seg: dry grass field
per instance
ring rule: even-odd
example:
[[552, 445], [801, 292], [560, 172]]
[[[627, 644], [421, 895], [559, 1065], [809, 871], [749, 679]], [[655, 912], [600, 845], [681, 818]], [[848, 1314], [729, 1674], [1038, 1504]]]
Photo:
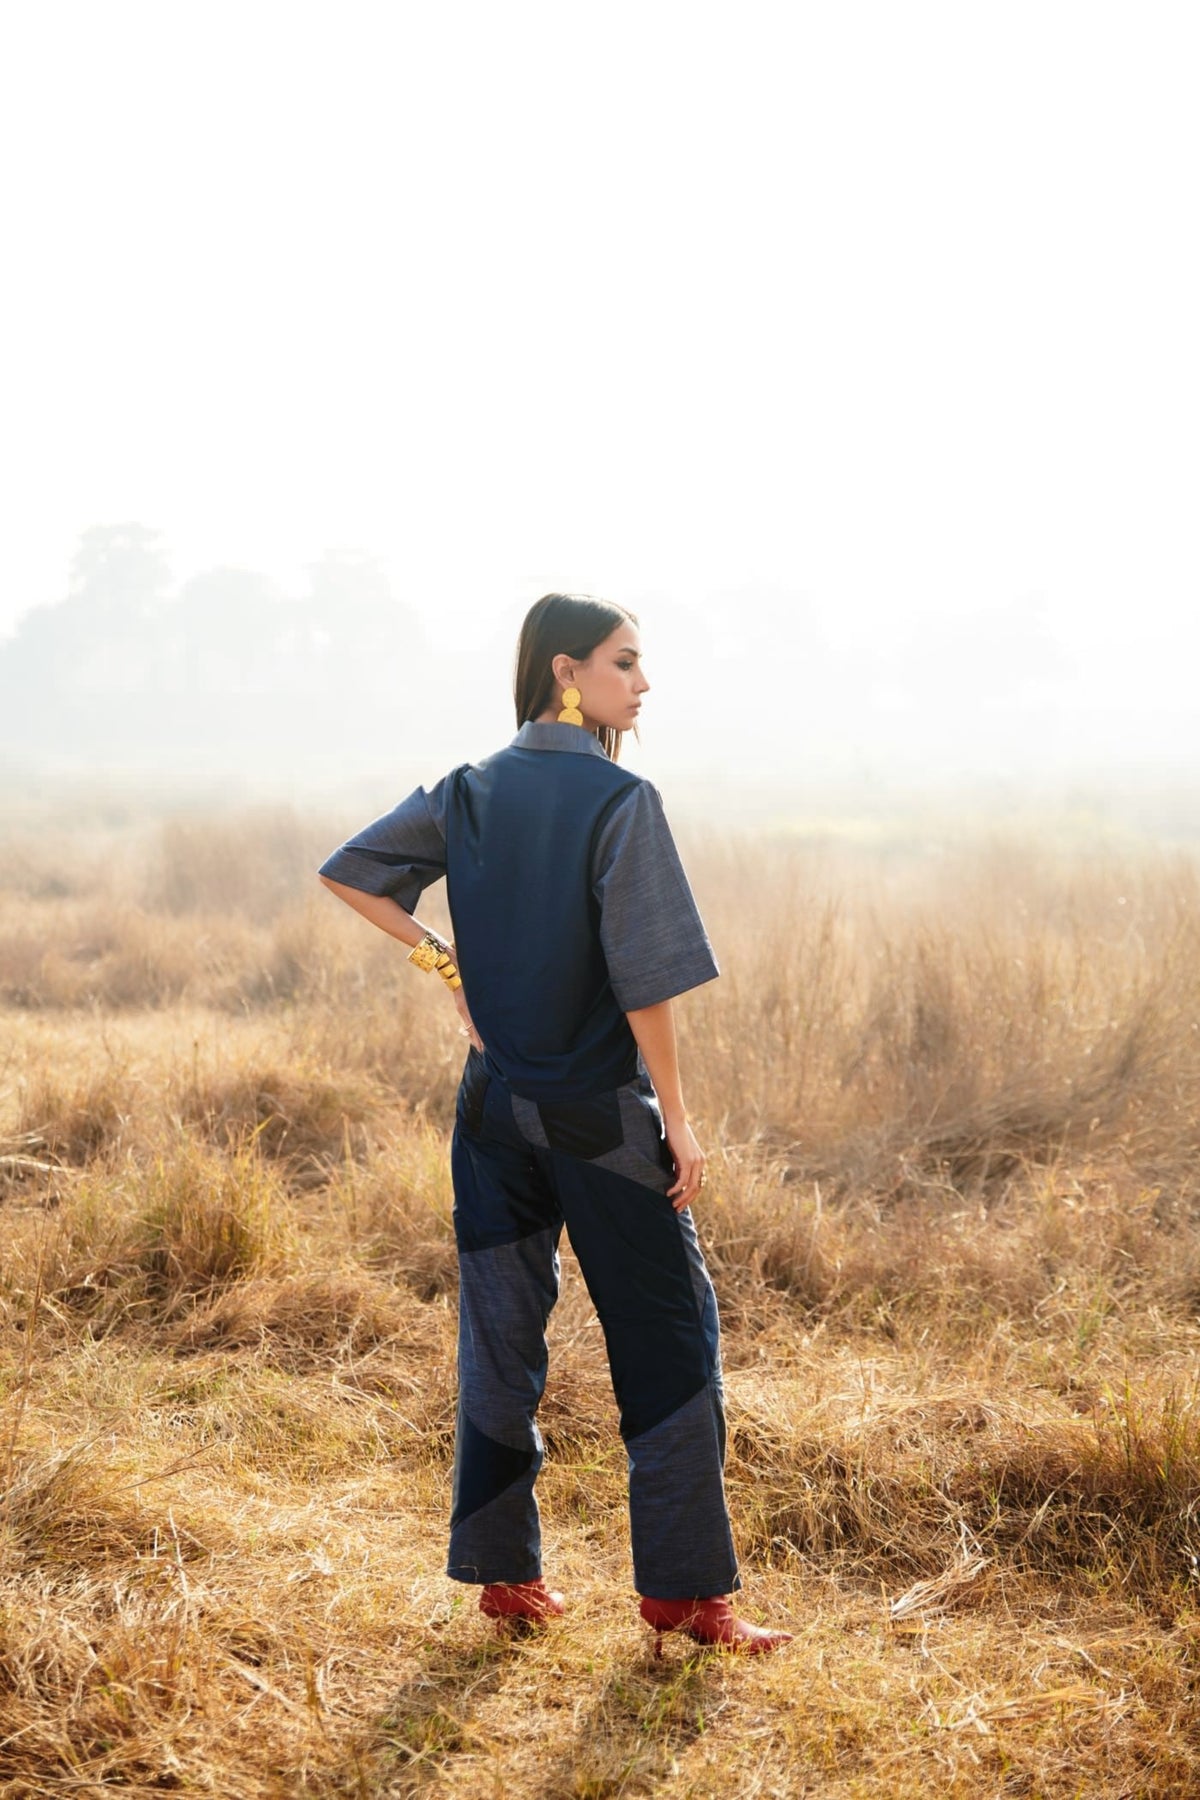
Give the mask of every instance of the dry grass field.
[[669, 1638], [657, 1663], [631, 1587], [622, 1449], [598, 1330], [569, 1252], [552, 1330], [541, 1496], [549, 1575], [568, 1592], [569, 1615], [544, 1636], [500, 1639], [443, 1571], [454, 1410], [455, 1276], [446, 1147], [463, 1047], [449, 998], [412, 974], [400, 950], [318, 887], [314, 867], [348, 826], [266, 808], [227, 817], [124, 817], [69, 831], [51, 815], [9, 821], [0, 853], [0, 1795], [451, 1796], [616, 1800], [616, 1796], [1075, 1796], [1088, 1800], [1200, 1794], [1200, 871], [1186, 855], [1151, 848], [1062, 853], [1033, 838], [889, 855], [679, 832], [724, 976], [679, 1005], [686, 1094], [712, 1161], [697, 1221], [722, 1306], [731, 1442], [727, 1475], [749, 1617], [788, 1624], [796, 1641], [773, 1658], [720, 1657]]

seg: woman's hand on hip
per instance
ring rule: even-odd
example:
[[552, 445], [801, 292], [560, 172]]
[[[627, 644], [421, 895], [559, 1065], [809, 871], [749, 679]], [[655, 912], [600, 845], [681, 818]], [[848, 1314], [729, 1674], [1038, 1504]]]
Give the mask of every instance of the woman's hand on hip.
[[453, 991], [453, 999], [463, 1023], [460, 1029], [463, 1035], [467, 1036], [474, 1048], [479, 1051], [483, 1052], [484, 1046], [471, 1018], [466, 1001], [464, 991], [461, 987]]
[[674, 1163], [676, 1179], [673, 1186], [667, 1190], [667, 1197], [671, 1199], [675, 1211], [681, 1211], [697, 1197], [704, 1184], [706, 1158], [698, 1143], [690, 1124], [686, 1119], [676, 1122], [664, 1120], [667, 1143]]

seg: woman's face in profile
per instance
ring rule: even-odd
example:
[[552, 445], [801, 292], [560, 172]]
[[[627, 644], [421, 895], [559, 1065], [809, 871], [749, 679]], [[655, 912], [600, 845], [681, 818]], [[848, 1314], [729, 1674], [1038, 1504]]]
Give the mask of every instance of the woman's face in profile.
[[618, 730], [629, 730], [637, 724], [642, 696], [650, 686], [642, 670], [640, 633], [635, 625], [625, 621], [594, 649], [586, 663], [576, 663], [575, 685], [581, 692], [580, 708], [586, 729], [608, 727]]

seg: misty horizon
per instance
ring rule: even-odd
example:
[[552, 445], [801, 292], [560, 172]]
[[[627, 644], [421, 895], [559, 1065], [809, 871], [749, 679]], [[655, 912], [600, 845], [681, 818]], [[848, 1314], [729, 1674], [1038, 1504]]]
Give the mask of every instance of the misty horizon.
[[[438, 625], [394, 593], [382, 560], [360, 551], [330, 551], [309, 567], [301, 592], [287, 592], [260, 572], [221, 565], [176, 582], [163, 536], [141, 525], [93, 528], [79, 539], [68, 593], [57, 603], [29, 609], [0, 646], [0, 785], [30, 778], [213, 800], [284, 798], [300, 805], [394, 791], [497, 748], [513, 734], [510, 674], [517, 633], [532, 594], [481, 613], [474, 631]], [[1036, 606], [912, 631], [906, 640], [863, 644], [802, 597], [749, 589], [703, 606], [636, 597], [651, 684], [639, 742], [627, 733], [622, 759], [670, 786], [680, 812], [721, 821], [803, 828], [803, 821], [896, 820], [962, 807], [994, 820], [1073, 810], [1079, 820], [1189, 840], [1198, 832], [1196, 766], [1187, 753], [1188, 710], [1157, 709], [1154, 732], [1134, 745], [1116, 736], [1099, 684], [1088, 685]]]
[[1080, 5], [1011, 7], [995, 18], [948, 7], [750, 10], [731, 26], [682, 8], [609, 8], [603, 24], [536, 4], [455, 14], [371, 5], [333, 16], [216, 8], [203, 29], [145, 0], [25, 11], [8, 21], [0, 130], [21, 180], [12, 191], [5, 417], [12, 449], [0, 569], [0, 758], [8, 781], [111, 779], [197, 793], [380, 791], [486, 754], [513, 734], [509, 673], [520, 618], [546, 590], [597, 592], [640, 617], [651, 690], [628, 760], [703, 811], [746, 820], [903, 805], [922, 792], [954, 806], [1122, 808], [1189, 822], [1200, 777], [1200, 564], [1194, 520], [1200, 481], [1200, 265], [1184, 230], [1200, 143], [1190, 12], [1167, 6], [1129, 22]]

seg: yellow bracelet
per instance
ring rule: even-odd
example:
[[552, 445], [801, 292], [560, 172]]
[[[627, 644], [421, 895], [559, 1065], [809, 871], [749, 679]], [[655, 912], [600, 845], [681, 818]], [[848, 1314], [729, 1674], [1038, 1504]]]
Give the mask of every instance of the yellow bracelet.
[[460, 988], [462, 984], [457, 968], [444, 944], [427, 932], [420, 942], [411, 949], [407, 959], [424, 972], [437, 971], [452, 989]]
[[445, 980], [451, 989], [461, 988], [462, 983], [456, 966], [448, 953], [444, 953], [438, 960], [435, 966], [438, 972]]

